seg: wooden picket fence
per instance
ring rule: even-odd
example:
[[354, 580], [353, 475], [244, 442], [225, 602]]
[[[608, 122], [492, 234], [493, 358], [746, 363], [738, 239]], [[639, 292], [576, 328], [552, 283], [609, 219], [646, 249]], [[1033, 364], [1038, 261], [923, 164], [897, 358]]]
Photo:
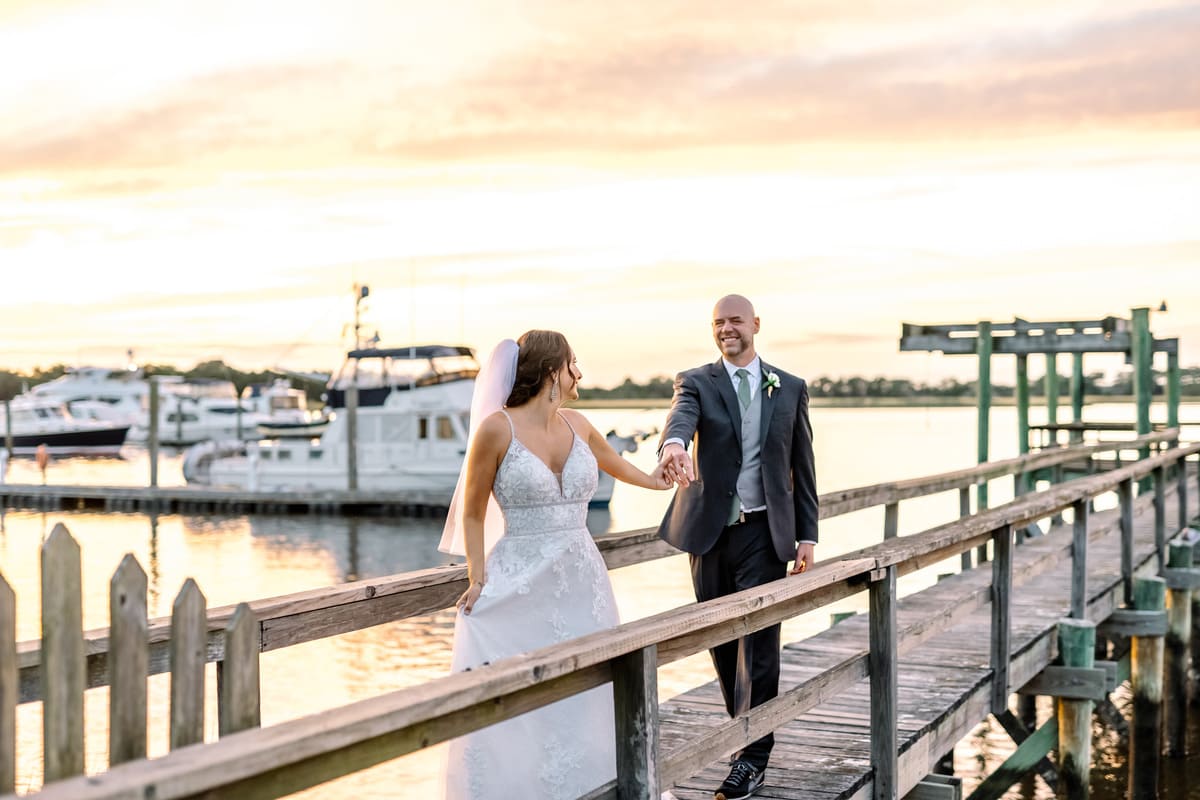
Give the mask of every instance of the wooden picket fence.
[[[44, 783], [84, 774], [84, 691], [99, 678], [109, 685], [109, 765], [147, 758], [147, 677], [150, 672], [146, 573], [132, 553], [125, 556], [110, 581], [110, 626], [106, 641], [89, 640], [86, 645], [102, 647], [104, 658], [88, 664], [82, 620], [81, 550], [66, 526], [58, 523], [43, 545], [41, 558], [42, 628], [39, 677], [43, 712]], [[206, 599], [194, 579], [187, 579], [174, 601], [168, 643], [170, 683], [169, 742], [172, 750], [204, 741], [205, 673], [209, 622]], [[259, 625], [249, 604], [239, 604], [224, 630], [223, 659], [217, 663], [219, 730], [221, 736], [260, 725]], [[13, 589], [0, 574], [0, 795], [15, 792], [15, 707], [20, 697], [19, 648], [15, 641], [16, 599]], [[105, 676], [89, 675], [89, 670], [104, 670]]]

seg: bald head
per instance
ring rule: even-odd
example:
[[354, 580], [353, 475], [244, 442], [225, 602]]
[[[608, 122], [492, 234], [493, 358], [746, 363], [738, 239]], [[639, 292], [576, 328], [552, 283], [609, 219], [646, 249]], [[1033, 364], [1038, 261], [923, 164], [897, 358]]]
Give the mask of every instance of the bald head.
[[755, 359], [754, 336], [759, 331], [759, 321], [755, 314], [752, 303], [744, 296], [732, 294], [719, 299], [713, 309], [713, 331], [714, 339], [723, 356], [732, 363], [738, 366], [745, 366]]

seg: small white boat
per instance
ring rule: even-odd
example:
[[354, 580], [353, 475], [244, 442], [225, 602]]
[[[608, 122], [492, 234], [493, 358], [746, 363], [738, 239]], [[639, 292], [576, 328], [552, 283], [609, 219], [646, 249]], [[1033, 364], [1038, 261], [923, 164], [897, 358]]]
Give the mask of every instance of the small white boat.
[[[11, 411], [11, 427], [15, 455], [35, 455], [42, 445], [50, 455], [83, 455], [114, 456], [118, 455], [129, 431], [129, 425], [88, 419], [76, 419], [64, 403], [56, 399], [23, 393], [12, 399], [8, 406]], [[10, 424], [4, 406], [0, 404], [0, 446]]]

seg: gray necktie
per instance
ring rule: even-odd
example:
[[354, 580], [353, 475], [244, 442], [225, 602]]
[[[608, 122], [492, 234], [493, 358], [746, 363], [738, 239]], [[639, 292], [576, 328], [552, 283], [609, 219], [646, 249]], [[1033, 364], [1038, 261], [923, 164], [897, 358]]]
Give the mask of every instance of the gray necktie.
[[[743, 411], [749, 410], [751, 402], [751, 392], [748, 377], [749, 373], [745, 368], [739, 368], [733, 374], [739, 378], [737, 389], [739, 401]], [[728, 519], [726, 524], [730, 525], [741, 519], [741, 505], [740, 498], [735, 491], [733, 496]]]
[[734, 373], [739, 379], [737, 391], [739, 400], [743, 410], [747, 410], [751, 403], [751, 390], [748, 379], [749, 372], [743, 368], [739, 368]]

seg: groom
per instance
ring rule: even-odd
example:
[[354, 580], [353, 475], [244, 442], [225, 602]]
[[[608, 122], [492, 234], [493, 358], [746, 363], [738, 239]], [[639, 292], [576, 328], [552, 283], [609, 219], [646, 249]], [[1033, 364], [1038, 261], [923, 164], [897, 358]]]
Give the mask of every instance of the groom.
[[[753, 343], [761, 325], [748, 298], [731, 294], [716, 302], [711, 330], [722, 357], [714, 363], [680, 373], [675, 380], [674, 395], [660, 448], [661, 462], [679, 486], [660, 527], [660, 537], [689, 554], [696, 600], [705, 601], [785, 577], [788, 560], [796, 562], [789, 574], [799, 574], [813, 564], [818, 518], [811, 430], [805, 381], [761, 362]], [[777, 696], [780, 667], [780, 625], [775, 625], [710, 650], [729, 715], [736, 716]], [[761, 787], [774, 738], [770, 733], [736, 754], [728, 777], [715, 794], [715, 800], [734, 800], [749, 797]]]

